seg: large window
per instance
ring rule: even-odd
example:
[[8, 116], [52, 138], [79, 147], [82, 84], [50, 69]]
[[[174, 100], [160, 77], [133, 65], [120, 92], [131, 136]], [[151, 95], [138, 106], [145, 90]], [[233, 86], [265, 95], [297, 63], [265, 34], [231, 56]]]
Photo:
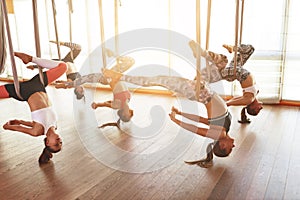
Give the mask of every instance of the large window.
[[283, 58], [284, 64], [284, 68], [283, 75], [284, 73], [282, 84], [282, 100], [291, 100], [300, 101], [300, 94], [299, 90], [300, 86], [299, 78], [300, 70], [300, 27], [295, 24], [299, 23], [300, 13], [299, 11], [300, 7], [300, 1], [296, 0], [289, 0], [286, 6], [286, 30], [285, 34], [286, 38], [286, 44], [285, 55]]
[[[254, 74], [260, 89], [259, 98], [265, 102], [276, 103], [282, 99], [300, 101], [300, 93], [295, 92], [300, 87], [298, 79], [300, 59], [300, 48], [299, 39], [300, 29], [297, 23], [299, 16], [300, 1], [296, 0], [245, 0], [243, 29], [242, 34], [242, 43], [251, 43], [255, 48], [255, 52], [245, 66], [250, 71]], [[117, 21], [117, 32], [120, 34], [137, 29], [150, 28], [156, 28], [174, 31], [196, 41], [196, 1], [146, 0], [118, 0], [118, 19], [115, 21], [115, 1], [102, 1], [102, 13], [99, 12], [100, 8], [97, 0], [84, 1], [80, 0], [73, 0], [73, 12], [71, 16], [72, 33], [70, 30], [70, 26], [68, 1], [55, 0], [58, 37], [60, 41], [73, 41], [82, 45], [82, 52], [75, 63], [80, 67], [88, 56], [101, 44], [102, 39], [108, 40], [114, 37], [116, 32], [115, 26]], [[233, 57], [223, 48], [221, 44], [234, 44], [235, 38], [235, 10], [236, 0], [212, 0], [209, 40], [206, 39], [207, 1], [201, 0], [201, 43], [204, 48], [207, 40], [210, 50], [224, 54], [231, 58]], [[35, 43], [32, 14], [32, 0], [14, 0], [14, 14], [9, 14], [14, 50], [35, 54]], [[152, 63], [163, 65], [175, 70], [182, 76], [192, 79], [195, 75], [195, 71], [189, 67], [189, 63], [177, 56], [164, 51], [160, 52], [152, 49], [131, 52], [130, 54], [136, 61], [135, 67], [143, 66]], [[49, 40], [56, 40], [53, 17], [52, 0], [37, 1], [38, 9], [39, 27], [42, 56], [50, 58], [58, 58], [58, 52], [54, 44], [49, 43]], [[224, 95], [235, 95], [241, 93], [241, 89], [238, 83], [230, 83], [223, 81]], [[21, 68], [22, 64], [18, 63], [20, 74], [25, 78], [31, 74]], [[103, 18], [103, 28], [105, 38], [101, 38], [100, 13]], [[169, 71], [161, 71], [155, 69], [156, 74], [171, 75]], [[0, 76], [5, 76], [11, 74], [8, 60], [7, 67], [7, 72]], [[99, 66], [99, 72], [104, 63], [90, 63], [95, 67]], [[65, 54], [67, 49], [61, 48], [61, 55]], [[125, 41], [120, 40], [118, 45], [126, 44]], [[109, 46], [113, 51], [117, 51], [114, 46]], [[101, 59], [100, 54], [94, 54]], [[182, 48], [188, 48], [188, 44]]]

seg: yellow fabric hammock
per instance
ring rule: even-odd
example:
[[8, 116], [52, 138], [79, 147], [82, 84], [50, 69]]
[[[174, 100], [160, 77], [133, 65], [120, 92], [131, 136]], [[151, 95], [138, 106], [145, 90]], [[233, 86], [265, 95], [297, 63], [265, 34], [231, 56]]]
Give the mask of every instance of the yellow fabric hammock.
[[[35, 41], [36, 51], [36, 55], [37, 57], [41, 57], [40, 39], [39, 34], [38, 16], [37, 9], [37, 0], [33, 0], [32, 2], [33, 10], [33, 15], [34, 29]], [[42, 67], [38, 66], [39, 72], [39, 77], [43, 85], [44, 85], [44, 79]]]

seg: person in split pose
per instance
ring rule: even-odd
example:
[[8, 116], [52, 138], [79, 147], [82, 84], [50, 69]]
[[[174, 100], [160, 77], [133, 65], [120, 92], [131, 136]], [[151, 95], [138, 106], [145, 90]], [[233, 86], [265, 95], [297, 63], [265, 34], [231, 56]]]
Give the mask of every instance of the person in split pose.
[[129, 108], [129, 103], [131, 96], [131, 94], [126, 85], [123, 81], [119, 81], [117, 82], [111, 82], [110, 85], [111, 89], [112, 87], [113, 96], [113, 100], [109, 101], [101, 102], [93, 102], [91, 105], [92, 109], [96, 109], [100, 107], [107, 107], [118, 110], [117, 113], [119, 117], [119, 120], [115, 123], [108, 123], [101, 126], [99, 128], [103, 128], [107, 126], [117, 126], [120, 130], [120, 120], [124, 122], [129, 122], [130, 120], [133, 116], [133, 110]]
[[[100, 107], [106, 107], [118, 110], [117, 113], [119, 117], [119, 118], [116, 122], [112, 122], [101, 125], [99, 128], [103, 128], [107, 126], [116, 126], [119, 130], [120, 128], [120, 123], [121, 121], [125, 122], [129, 122], [133, 116], [133, 110], [129, 108], [130, 97], [131, 99], [131, 94], [128, 88], [124, 82], [120, 81], [116, 82], [110, 82], [109, 84], [112, 89], [113, 95], [113, 100], [102, 102], [92, 102], [91, 106], [94, 110]], [[107, 49], [106, 48], [106, 52], [109, 57], [116, 57], [117, 63], [116, 65], [111, 68], [111, 70], [117, 71], [121, 73], [125, 72], [127, 70], [135, 63], [134, 59], [128, 56], [116, 56], [111, 50]], [[99, 77], [96, 80], [102, 84], [106, 84], [108, 83], [105, 77], [100, 73], [99, 74], [91, 76], [89, 81], [85, 80], [85, 82], [92, 82], [91, 79], [94, 79], [93, 76]]]
[[[208, 60], [209, 64], [209, 73], [207, 68], [202, 70], [201, 73], [203, 79], [211, 83], [223, 80], [231, 81], [238, 80], [243, 90], [243, 95], [241, 96], [234, 97], [226, 102], [227, 106], [247, 106], [242, 109], [241, 116], [241, 123], [250, 123], [246, 116], [245, 111], [246, 109], [248, 114], [255, 116], [259, 113], [262, 108], [262, 103], [258, 101], [256, 97], [258, 92], [255, 79], [253, 75], [247, 70], [243, 66], [249, 58], [254, 52], [254, 47], [251, 45], [241, 44], [237, 49], [237, 59], [236, 72], [234, 69], [234, 58], [228, 65], [228, 58], [224, 55], [215, 53], [211, 51], [201, 50], [201, 56]], [[192, 40], [188, 43], [193, 52], [194, 57], [197, 58], [199, 55], [197, 48], [201, 49], [196, 42]], [[228, 45], [223, 45], [223, 47], [227, 49], [230, 54], [235, 50], [235, 47]]]
[[14, 84], [6, 84], [0, 86], [0, 98], [13, 98], [19, 101], [27, 101], [31, 112], [32, 121], [26, 121], [17, 119], [11, 120], [4, 124], [3, 127], [6, 130], [18, 131], [35, 137], [45, 135], [44, 141], [45, 147], [39, 159], [39, 163], [47, 163], [52, 158], [52, 154], [60, 151], [62, 147], [62, 141], [59, 134], [56, 132], [57, 124], [57, 116], [51, 105], [51, 103], [46, 91], [45, 87], [56, 80], [66, 72], [67, 68], [66, 64], [60, 61], [56, 61], [33, 57], [24, 53], [15, 52], [15, 56], [19, 58], [26, 64], [31, 62], [49, 70], [43, 72], [44, 84], [40, 80], [39, 74], [36, 75], [28, 81], [20, 82], [20, 93], [21, 97], [18, 97], [15, 90]]
[[[175, 108], [173, 108], [169, 116], [172, 121], [185, 129], [201, 136], [210, 138], [214, 140], [213, 146], [208, 153], [209, 156], [205, 159], [199, 160], [197, 164], [204, 167], [208, 165], [212, 162], [213, 154], [220, 157], [225, 157], [230, 154], [234, 145], [234, 139], [229, 136], [228, 133], [230, 129], [231, 119], [231, 115], [228, 111], [225, 101], [217, 94], [211, 90], [205, 82], [201, 81], [200, 92], [198, 98], [195, 91], [196, 81], [187, 79], [181, 77], [161, 76], [148, 77], [144, 76], [134, 76], [124, 75], [110, 70], [104, 69], [103, 72], [104, 76], [111, 80], [111, 82], [125, 81], [137, 85], [145, 87], [154, 86], [161, 86], [186, 98], [192, 101], [196, 101], [204, 104], [207, 110], [208, 119], [203, 117], [182, 112]], [[180, 115], [194, 121], [208, 125], [209, 129], [198, 127], [192, 124], [186, 123], [177, 119], [176, 120], [176, 115]]]
[[[59, 42], [59, 45], [68, 47], [70, 50], [64, 58], [62, 59], [61, 60], [67, 64], [67, 70], [66, 74], [67, 82], [69, 82], [74, 80], [77, 78], [81, 77], [81, 75], [78, 71], [76, 66], [74, 63], [74, 61], [80, 53], [81, 51], [81, 45], [75, 43], [67, 42]], [[79, 100], [83, 98], [84, 98], [84, 89], [81, 85], [74, 88], [74, 94], [75, 94], [77, 99]], [[56, 44], [58, 43], [55, 41], [49, 41]], [[62, 83], [64, 82], [58, 81], [55, 82], [58, 83]]]
[[[115, 123], [109, 123], [101, 126], [101, 128], [105, 127], [106, 126], [116, 126], [120, 129], [120, 120], [124, 122], [129, 122], [133, 115], [133, 110], [129, 108], [129, 103], [131, 96], [131, 94], [126, 85], [123, 81], [119, 81], [117, 82], [110, 82], [109, 84], [112, 89], [113, 93], [113, 100], [108, 101], [104, 102], [94, 102], [90, 105], [93, 109], [97, 109], [99, 107], [107, 107], [118, 110], [117, 113], [119, 117], [119, 120]], [[86, 83], [95, 83], [108, 84], [106, 77], [104, 77], [102, 73], [91, 73], [93, 74], [84, 75], [78, 78], [71, 82], [66, 83], [65, 82], [63, 87], [68, 88], [76, 87], [80, 85], [82, 85]]]

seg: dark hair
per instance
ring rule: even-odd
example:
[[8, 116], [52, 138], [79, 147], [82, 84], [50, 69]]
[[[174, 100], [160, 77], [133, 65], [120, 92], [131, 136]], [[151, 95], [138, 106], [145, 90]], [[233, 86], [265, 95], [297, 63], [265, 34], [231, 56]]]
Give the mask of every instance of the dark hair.
[[205, 159], [206, 162], [209, 162], [213, 160], [213, 147], [215, 142], [210, 143], [208, 144], [206, 149], [207, 157]]
[[215, 141], [213, 142], [208, 144], [206, 149], [207, 157], [205, 159], [206, 162], [209, 162], [213, 160], [213, 154], [219, 157], [226, 157], [230, 154], [225, 151], [226, 150], [221, 150], [220, 148], [219, 141]]
[[216, 141], [213, 146], [213, 152], [216, 156], [221, 157], [227, 157], [230, 153], [229, 151], [227, 154], [226, 150], [223, 149], [223, 150], [220, 148], [219, 141]]
[[123, 111], [123, 109], [119, 109], [117, 112], [118, 115], [121, 121], [122, 120], [124, 122], [129, 122], [132, 116], [128, 117], [125, 117], [123, 114], [124, 109]]
[[254, 116], [258, 115], [258, 114], [262, 108], [257, 111], [254, 109], [252, 109], [252, 105], [258, 102], [257, 101], [256, 99], [248, 105], [246, 106], [247, 112], [248, 114]]
[[76, 99], [79, 100], [85, 97], [84, 94], [78, 93], [75, 87], [74, 89], [74, 94], [76, 95]]
[[47, 147], [46, 142], [47, 138], [44, 138], [44, 142], [45, 146], [42, 153], [39, 158], [39, 160], [38, 160], [40, 164], [43, 164], [49, 162], [52, 157], [53, 157], [52, 153], [56, 153], [60, 151], [62, 149], [54, 150], [48, 146]]
[[250, 115], [254, 116], [258, 115], [259, 112], [256, 112], [254, 108], [253, 110], [250, 106], [252, 104], [248, 104], [250, 105], [247, 105], [246, 110], [247, 108], [247, 113]]

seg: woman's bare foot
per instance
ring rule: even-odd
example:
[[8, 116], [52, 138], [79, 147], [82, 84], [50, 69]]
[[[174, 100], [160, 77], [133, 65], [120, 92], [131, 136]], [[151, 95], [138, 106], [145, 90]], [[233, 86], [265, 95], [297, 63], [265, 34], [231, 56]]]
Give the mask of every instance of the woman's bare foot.
[[230, 45], [224, 44], [223, 43], [223, 47], [228, 50], [229, 53], [232, 53], [234, 51], [234, 47]]
[[115, 55], [113, 51], [109, 49], [106, 48], [105, 51], [107, 56], [110, 57], [115, 57]]
[[110, 78], [115, 81], [119, 81], [122, 76], [123, 76], [122, 74], [112, 70], [107, 69], [103, 69], [102, 71], [103, 75], [107, 78]]
[[134, 65], [135, 61], [134, 59], [128, 56], [121, 56], [116, 58], [117, 62], [117, 65], [114, 66], [109, 70], [113, 70], [120, 73], [124, 73], [126, 71], [132, 66]]
[[225, 68], [228, 62], [228, 60], [226, 56], [222, 54], [218, 54], [210, 51], [208, 51], [208, 55], [209, 55], [213, 63], [215, 63], [216, 66], [220, 69], [221, 69]]
[[15, 51], [14, 55], [22, 60], [24, 64], [27, 64], [32, 61], [32, 56], [29, 55], [24, 53], [16, 52]]
[[195, 41], [191, 40], [189, 43], [189, 45], [193, 53], [193, 55], [196, 59], [198, 56], [198, 54], [196, 50], [196, 45], [197, 45]]
[[30, 65], [26, 67], [27, 69], [34, 70], [36, 68], [38, 68], [33, 65]]
[[64, 42], [59, 42], [52, 40], [48, 41], [51, 43], [62, 45], [64, 45]]

